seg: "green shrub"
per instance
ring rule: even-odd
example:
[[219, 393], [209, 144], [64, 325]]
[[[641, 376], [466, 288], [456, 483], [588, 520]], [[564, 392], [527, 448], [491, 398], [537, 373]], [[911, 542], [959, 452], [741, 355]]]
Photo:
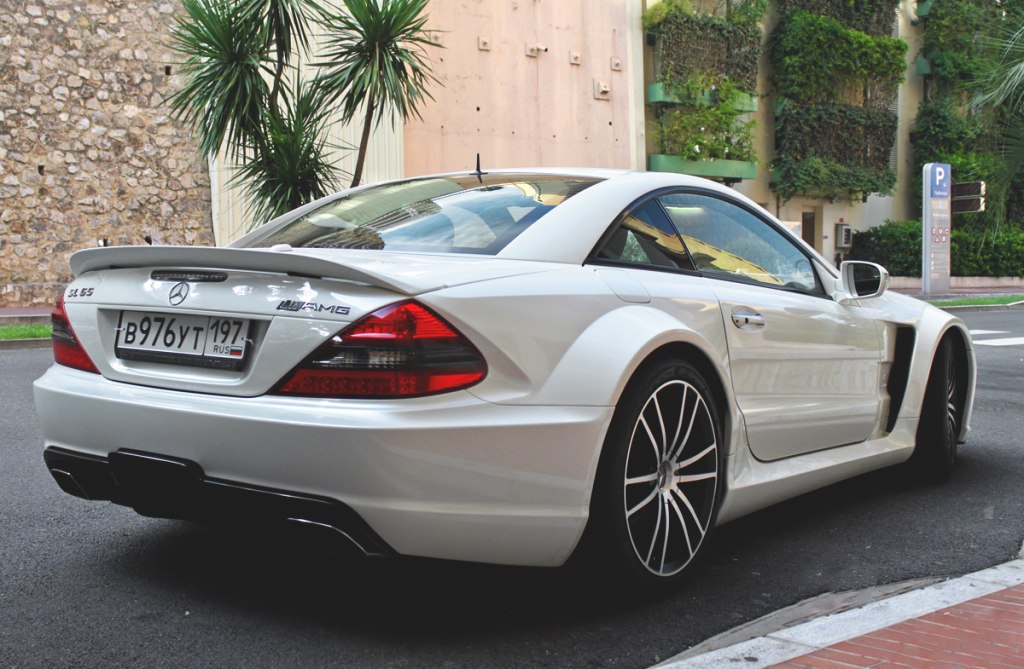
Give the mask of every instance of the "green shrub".
[[914, 148], [914, 171], [911, 185], [920, 200], [922, 166], [931, 162], [951, 164], [954, 182], [986, 181], [986, 212], [978, 214], [956, 214], [954, 221], [981, 221], [987, 227], [1003, 221], [1010, 195], [1009, 184], [1001, 177], [1006, 171], [1006, 162], [982, 118], [964, 115], [959, 104], [949, 97], [921, 104], [911, 137]]
[[946, 162], [935, 160], [940, 154], [962, 152], [972, 145], [981, 131], [978, 123], [965, 118], [950, 98], [944, 98], [934, 101], [921, 102], [911, 135], [912, 140], [915, 145], [915, 155], [920, 165], [930, 162]]
[[984, 36], [998, 32], [1003, 12], [1002, 3], [972, 0], [942, 0], [934, 2], [926, 23], [923, 38], [923, 52], [932, 66], [932, 77], [942, 94], [955, 96], [965, 101], [969, 94], [964, 85], [985, 75], [995, 65], [992, 51], [984, 48]]
[[894, 276], [920, 277], [921, 273], [921, 252], [922, 234], [920, 220], [900, 221], [887, 220], [884, 224], [861, 232], [855, 232], [852, 247], [846, 258], [853, 260], [864, 260], [882, 265]]
[[953, 276], [1016, 277], [1024, 277], [1024, 231], [1017, 227], [1003, 226], [998, 229], [989, 230], [975, 226], [965, 226], [953, 230], [951, 265]]
[[[1007, 277], [1024, 277], [1024, 231], [1017, 227], [1004, 226], [998, 229], [989, 229], [969, 225], [953, 228], [951, 247], [951, 276]], [[867, 260], [885, 266], [893, 276], [921, 277], [921, 222], [917, 220], [905, 221], [887, 221], [882, 225], [854, 234], [853, 243], [848, 259]]]

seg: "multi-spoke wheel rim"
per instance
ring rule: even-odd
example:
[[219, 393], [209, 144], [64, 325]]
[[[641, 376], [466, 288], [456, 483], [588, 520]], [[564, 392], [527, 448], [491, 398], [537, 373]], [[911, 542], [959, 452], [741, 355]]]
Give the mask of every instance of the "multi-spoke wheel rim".
[[717, 436], [713, 419], [705, 399], [694, 386], [684, 381], [674, 380], [664, 384], [652, 393], [640, 413], [633, 429], [627, 453], [623, 489], [626, 524], [634, 552], [646, 569], [659, 576], [670, 576], [682, 570], [695, 556], [709, 528], [714, 507], [719, 465]]
[[951, 448], [955, 451], [957, 441], [959, 437], [960, 413], [960, 407], [961, 403], [959, 390], [958, 375], [955, 362], [955, 358], [951, 357], [947, 366], [947, 381], [946, 385], [947, 391], [946, 396], [947, 400], [946, 415], [948, 434], [951, 441]]

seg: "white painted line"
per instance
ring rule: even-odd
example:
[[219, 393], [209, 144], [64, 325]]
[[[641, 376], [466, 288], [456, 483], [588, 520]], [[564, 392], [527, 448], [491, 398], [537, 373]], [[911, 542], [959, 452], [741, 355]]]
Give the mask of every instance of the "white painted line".
[[1003, 338], [988, 340], [977, 340], [973, 341], [974, 345], [995, 346], [1009, 346], [1024, 345], [1024, 337], [1015, 337], [1011, 338]]
[[792, 627], [782, 629], [759, 638], [682, 660], [670, 660], [658, 665], [658, 669], [700, 669], [733, 666], [749, 669], [760, 669], [826, 648], [837, 643], [856, 637], [1014, 586], [1024, 583], [1024, 559], [1018, 559], [992, 568], [916, 590], [907, 592], [854, 609], [814, 619]]
[[985, 330], [981, 329], [975, 330], [973, 329], [969, 331], [972, 336], [990, 335], [999, 334], [1008, 334], [1008, 331], [1003, 331]]

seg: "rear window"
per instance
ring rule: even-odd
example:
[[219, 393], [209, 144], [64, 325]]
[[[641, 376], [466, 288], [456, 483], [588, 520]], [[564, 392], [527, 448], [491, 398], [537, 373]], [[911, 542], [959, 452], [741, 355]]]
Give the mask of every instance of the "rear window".
[[598, 181], [590, 178], [523, 174], [471, 174], [419, 179], [375, 186], [332, 201], [293, 220], [259, 229], [236, 242], [236, 247], [257, 248], [285, 244], [298, 248], [332, 248], [451, 253], [496, 254], [532, 224], [559, 204]]

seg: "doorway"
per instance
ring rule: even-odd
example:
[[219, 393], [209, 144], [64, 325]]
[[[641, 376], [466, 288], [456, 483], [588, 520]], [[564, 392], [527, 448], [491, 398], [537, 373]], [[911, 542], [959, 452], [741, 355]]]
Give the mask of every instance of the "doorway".
[[816, 211], [802, 211], [801, 228], [801, 232], [803, 240], [814, 249], [820, 251], [817, 241], [818, 215]]

